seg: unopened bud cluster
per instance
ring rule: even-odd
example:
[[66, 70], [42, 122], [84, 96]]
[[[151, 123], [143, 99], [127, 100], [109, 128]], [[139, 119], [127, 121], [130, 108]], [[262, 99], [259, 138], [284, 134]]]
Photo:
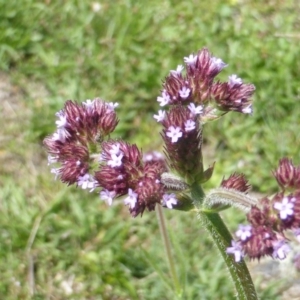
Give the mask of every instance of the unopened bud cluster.
[[282, 190], [276, 194], [271, 198], [266, 197], [260, 200], [259, 205], [253, 206], [247, 215], [247, 218], [250, 224], [246, 225], [240, 225], [238, 230], [236, 231], [237, 241], [232, 241], [232, 245], [227, 249], [227, 253], [234, 254], [236, 261], [240, 261], [246, 255], [252, 259], [259, 259], [264, 256], [268, 255], [278, 259], [284, 259], [290, 250], [289, 242], [285, 235], [285, 230], [291, 230], [300, 242], [300, 166], [294, 166], [291, 160], [284, 158], [279, 162], [277, 170], [273, 174]]
[[110, 135], [118, 124], [118, 120], [115, 111], [116, 103], [107, 103], [98, 98], [93, 100], [88, 100], [80, 104], [71, 101], [67, 101], [64, 108], [56, 114], [57, 118], [56, 124], [57, 128], [56, 132], [45, 138], [44, 142], [49, 154], [48, 160], [51, 165], [56, 165], [51, 171], [63, 182], [69, 185], [75, 184], [83, 189], [88, 189], [92, 191], [97, 188], [101, 188], [100, 197], [110, 205], [115, 198], [122, 196], [127, 196], [124, 200], [133, 217], [143, 213], [145, 209], [154, 210], [156, 204], [161, 204], [166, 207], [171, 208], [178, 203], [175, 194], [168, 194], [165, 186], [161, 181], [161, 175], [167, 170], [164, 160], [156, 153], [148, 154], [144, 159], [142, 153], [137, 146], [120, 140], [109, 139]]

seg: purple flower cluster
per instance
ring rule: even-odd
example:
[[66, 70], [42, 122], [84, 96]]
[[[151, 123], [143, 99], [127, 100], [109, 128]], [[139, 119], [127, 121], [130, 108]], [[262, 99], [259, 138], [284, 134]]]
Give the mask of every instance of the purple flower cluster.
[[92, 101], [88, 100], [80, 105], [71, 101], [67, 101], [63, 110], [56, 113], [58, 120], [56, 121], [57, 129], [55, 133], [45, 138], [44, 143], [49, 153], [48, 160], [49, 164], [58, 163], [59, 168], [52, 168], [51, 172], [61, 179], [61, 181], [68, 184], [72, 184], [76, 183], [83, 188], [95, 188], [96, 184], [95, 180], [89, 173], [91, 167], [91, 163], [94, 159], [94, 154], [89, 150], [106, 136], [113, 132], [118, 122], [114, 109], [115, 105], [111, 103], [106, 103], [97, 98]]
[[253, 206], [247, 215], [250, 225], [240, 225], [236, 233], [237, 241], [232, 241], [231, 247], [227, 248], [227, 253], [234, 254], [236, 261], [240, 261], [242, 257], [247, 255], [252, 259], [259, 259], [264, 256], [268, 255], [280, 259], [284, 259], [290, 250], [287, 239], [284, 233], [287, 230], [291, 230], [300, 242], [300, 166], [294, 166], [291, 160], [284, 158], [280, 160], [277, 170], [273, 173], [282, 191], [275, 194], [271, 199], [266, 197], [260, 200], [259, 206]]
[[214, 108], [224, 111], [236, 111], [247, 114], [252, 113], [251, 97], [255, 89], [254, 85], [250, 84], [244, 84], [243, 81], [234, 74], [229, 77], [228, 82], [224, 82], [214, 81], [216, 76], [227, 66], [222, 60], [211, 55], [205, 47], [196, 54], [184, 58], [186, 73], [183, 75], [184, 66], [179, 65], [176, 70], [171, 70], [164, 83], [162, 93], [157, 99], [161, 106], [170, 105], [187, 104], [192, 103], [203, 108], [203, 114], [214, 114]]
[[167, 170], [164, 160], [156, 153], [149, 155], [144, 160], [142, 154], [136, 145], [132, 145], [121, 140], [110, 139], [109, 136], [118, 124], [118, 120], [114, 109], [119, 104], [107, 103], [98, 98], [93, 100], [88, 100], [80, 104], [71, 101], [67, 101], [64, 108], [56, 114], [57, 118], [56, 124], [57, 128], [56, 132], [45, 138], [44, 143], [49, 153], [48, 160], [49, 164], [56, 165], [51, 171], [63, 182], [69, 185], [75, 184], [83, 189], [93, 190], [97, 188], [101, 188], [100, 197], [110, 205], [115, 198], [126, 195], [124, 202], [128, 207], [133, 217], [143, 213], [145, 209], [154, 210], [156, 204], [161, 204], [169, 209], [178, 203], [174, 194], [168, 194], [166, 188], [161, 182], [161, 175]]
[[169, 162], [170, 168], [173, 169], [190, 183], [194, 181], [201, 182], [208, 180], [212, 173], [212, 168], [203, 171], [201, 145], [202, 147], [202, 126], [206, 121], [215, 119], [229, 111], [236, 111], [247, 114], [252, 112], [251, 97], [255, 89], [254, 85], [250, 84], [244, 84], [241, 79], [234, 75], [229, 76], [228, 82], [223, 83], [215, 81], [215, 77], [219, 74], [226, 65], [222, 60], [211, 55], [208, 50], [204, 48], [195, 55], [191, 54], [190, 56], [184, 58], [185, 66], [179, 65], [176, 70], [171, 70], [165, 80], [161, 94], [157, 99], [161, 107], [169, 106], [169, 110], [161, 110], [153, 117], [163, 125], [162, 135], [165, 145], [165, 152]]
[[161, 94], [157, 99], [162, 107], [169, 106], [169, 110], [160, 110], [154, 117], [163, 127], [161, 134], [165, 144], [164, 148], [170, 169], [180, 175], [178, 179], [170, 179], [169, 175], [164, 176], [168, 169], [165, 162], [156, 152], [144, 158], [137, 146], [121, 140], [110, 139], [110, 135], [118, 124], [118, 120], [115, 111], [118, 103], [106, 103], [100, 99], [88, 100], [80, 104], [68, 100], [63, 109], [57, 113], [56, 132], [45, 138], [44, 143], [49, 153], [48, 160], [49, 164], [56, 165], [50, 171], [63, 182], [69, 185], [74, 184], [83, 189], [93, 190], [100, 188], [100, 195], [110, 206], [114, 199], [124, 195], [124, 203], [129, 206], [130, 213], [135, 216], [143, 213], [145, 209], [154, 210], [157, 203], [169, 208], [178, 207], [193, 202], [185, 193], [180, 193], [196, 181], [198, 185], [206, 181], [212, 176], [213, 166], [203, 170], [202, 153], [202, 126], [206, 121], [215, 119], [229, 111], [236, 111], [244, 113], [252, 113], [251, 97], [255, 89], [253, 85], [244, 83], [235, 75], [230, 76], [227, 83], [215, 82], [215, 78], [226, 65], [222, 60], [211, 55], [207, 49], [202, 49], [196, 54], [184, 58], [185, 67], [180, 65], [166, 77]]

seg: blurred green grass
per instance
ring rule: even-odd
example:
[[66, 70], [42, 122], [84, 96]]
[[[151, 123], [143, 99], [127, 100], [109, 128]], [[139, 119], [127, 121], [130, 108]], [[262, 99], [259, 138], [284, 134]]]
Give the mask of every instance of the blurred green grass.
[[[97, 195], [66, 187], [54, 181], [46, 165], [46, 157], [41, 145], [42, 139], [54, 130], [54, 114], [67, 99], [82, 100], [97, 97], [120, 103], [118, 110], [120, 123], [114, 137], [122, 137], [136, 143], [145, 150], [160, 149], [159, 129], [151, 117], [158, 108], [156, 98], [160, 92], [162, 81], [169, 71], [182, 63], [183, 57], [205, 46], [229, 65], [221, 75], [220, 80], [236, 72], [245, 82], [255, 83], [256, 90], [253, 116], [243, 116], [233, 113], [205, 127], [205, 152], [206, 164], [217, 162], [214, 176], [205, 188], [218, 185], [223, 176], [236, 171], [245, 173], [256, 192], [276, 192], [276, 184], [270, 175], [280, 157], [289, 156], [299, 163], [299, 125], [300, 112], [297, 108], [300, 96], [299, 76], [300, 64], [299, 50], [300, 6], [297, 1], [191, 1], [100, 1], [100, 10], [96, 10], [96, 2], [71, 0], [67, 1], [0, 0], [0, 70], [13, 84], [13, 92], [7, 91], [9, 101], [2, 102], [0, 160], [3, 170], [0, 176], [0, 273], [0, 294], [7, 299], [174, 299], [172, 291], [167, 288], [156, 272], [155, 265], [167, 273], [167, 267], [154, 213], [145, 213], [144, 218], [131, 219], [126, 209], [117, 205], [109, 209], [100, 202]], [[166, 211], [182, 284], [185, 288], [185, 299], [233, 299], [234, 295], [224, 266], [210, 242], [201, 231], [194, 216]], [[232, 229], [243, 220], [243, 215], [232, 210], [223, 214]], [[261, 289], [258, 283], [258, 289], [262, 299], [280, 299], [275, 287]]]

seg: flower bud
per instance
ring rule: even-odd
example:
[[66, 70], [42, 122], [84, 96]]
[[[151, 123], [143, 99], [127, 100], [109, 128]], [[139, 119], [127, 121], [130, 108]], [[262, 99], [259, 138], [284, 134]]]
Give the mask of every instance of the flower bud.
[[224, 83], [217, 82], [212, 85], [211, 91], [212, 97], [216, 102], [217, 106], [224, 111], [236, 111], [241, 113], [250, 114], [252, 113], [251, 99], [250, 98], [255, 90], [255, 86], [251, 84], [243, 84], [231, 86], [228, 82]]
[[229, 189], [234, 189], [241, 192], [248, 192], [251, 186], [250, 185], [246, 179], [244, 174], [240, 174], [234, 173], [230, 175], [231, 176], [227, 179], [223, 179], [221, 183], [221, 187]]
[[273, 173], [273, 174], [276, 179], [278, 183], [283, 189], [288, 188], [296, 189], [300, 189], [300, 166], [296, 167], [294, 166], [292, 161], [287, 158], [284, 158], [279, 161], [279, 165], [277, 169]]

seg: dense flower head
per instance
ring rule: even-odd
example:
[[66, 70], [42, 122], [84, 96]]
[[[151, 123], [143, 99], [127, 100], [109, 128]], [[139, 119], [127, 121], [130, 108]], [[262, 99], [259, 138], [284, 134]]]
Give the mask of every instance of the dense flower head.
[[166, 191], [166, 187], [160, 182], [160, 175], [166, 171], [165, 161], [161, 160], [150, 160], [144, 161], [142, 154], [136, 145], [131, 145], [123, 141], [118, 141], [110, 140], [110, 141], [102, 143], [102, 158], [100, 163], [101, 167], [95, 174], [95, 178], [98, 183], [106, 192], [104, 201], [107, 197], [107, 193], [113, 196], [108, 200], [112, 201], [114, 198], [127, 195], [123, 202], [128, 206], [133, 217], [143, 213], [145, 209], [154, 210], [156, 204], [162, 204], [163, 196]]
[[267, 227], [261, 226], [257, 226], [259, 227], [252, 227], [250, 234], [248, 238], [244, 240], [240, 239], [239, 243], [240, 243], [243, 253], [247, 254], [250, 258], [255, 258], [259, 259], [263, 256], [268, 255], [272, 255], [273, 251], [273, 247], [272, 245], [273, 241], [277, 240], [276, 237], [275, 233], [272, 231]]
[[130, 209], [131, 215], [136, 216], [141, 213], [141, 215], [146, 208], [150, 211], [154, 210], [156, 204], [161, 203], [164, 193], [166, 192], [164, 186], [158, 181], [160, 180], [150, 178], [145, 176], [145, 177], [141, 178], [139, 183], [136, 187], [135, 189], [137, 196], [137, 200], [136, 204], [132, 207]]
[[[284, 233], [287, 229], [293, 231], [297, 239], [300, 239], [300, 190], [298, 186], [298, 167], [294, 167], [291, 161], [287, 159], [280, 160], [278, 169], [273, 173], [282, 190], [274, 195], [272, 198], [265, 197], [260, 200], [259, 205], [253, 206], [247, 215], [251, 230], [247, 231], [247, 239], [239, 230], [235, 233], [238, 239], [233, 246], [227, 249], [227, 253], [234, 254], [237, 262], [243, 257], [247, 255], [252, 259], [259, 259], [267, 254], [277, 259], [284, 259], [290, 250], [288, 243], [289, 242]], [[287, 187], [295, 189], [292, 193], [288, 193], [283, 189]], [[237, 254], [238, 250], [241, 253]]]
[[[115, 111], [114, 110], [114, 106], [110, 104], [105, 102], [98, 98], [92, 100], [88, 100], [81, 104], [71, 101], [67, 101], [63, 110], [57, 113], [57, 115], [61, 120], [61, 118], [65, 119], [65, 123], [63, 127], [67, 134], [67, 140], [75, 140], [83, 143], [90, 142], [95, 142], [95, 140], [99, 139], [113, 132], [118, 122]], [[62, 130], [61, 129], [58, 125], [58, 130]]]
[[[115, 110], [117, 103], [107, 103], [98, 98], [91, 100], [87, 100], [81, 104], [71, 101], [67, 101], [63, 109], [56, 114], [57, 119], [55, 123], [57, 127], [56, 132], [45, 138], [44, 143], [49, 153], [48, 160], [48, 165], [55, 165], [51, 172], [64, 183], [74, 184], [83, 189], [93, 190], [100, 188], [100, 197], [110, 205], [117, 197], [125, 196], [124, 204], [129, 206], [129, 210], [133, 217], [143, 213], [145, 209], [154, 210], [157, 203], [170, 208], [178, 204], [175, 196], [166, 201], [167, 189], [161, 180], [161, 175], [167, 171], [166, 163], [162, 155], [155, 152], [145, 158], [136, 145], [119, 140], [111, 139], [110, 135], [114, 130], [118, 122]], [[187, 131], [192, 130], [193, 124], [187, 123]]]
[[[230, 111], [235, 111], [247, 114], [252, 113], [251, 97], [255, 89], [254, 85], [250, 84], [246, 84], [235, 74], [229, 76], [228, 81], [223, 83], [215, 80], [215, 77], [228, 65], [219, 58], [215, 57], [205, 48], [194, 54], [184, 57], [184, 65], [178, 65], [175, 70], [171, 70], [169, 74], [165, 79], [161, 92], [157, 99], [161, 108], [158, 113], [154, 115], [154, 119], [163, 125], [162, 135], [165, 145], [165, 153], [168, 159], [168, 165], [184, 178], [187, 178], [190, 184], [192, 180], [203, 183], [212, 175], [213, 166], [210, 170], [204, 171], [203, 168], [201, 147], [202, 145], [202, 126], [208, 121], [216, 119]], [[242, 178], [236, 178], [236, 182], [233, 188], [242, 191], [248, 190], [247, 183], [243, 182]], [[231, 179], [229, 185], [233, 185], [233, 179]]]
[[[279, 253], [283, 251], [288, 249], [288, 240], [285, 238], [284, 231], [290, 229], [299, 229], [300, 225], [299, 219], [300, 197], [295, 195], [290, 195], [286, 196], [281, 193], [274, 195], [273, 200], [267, 200], [265, 197], [261, 208], [253, 207], [248, 214], [248, 220], [252, 226], [251, 237], [245, 241], [240, 241], [244, 254], [249, 256], [251, 258], [256, 258], [258, 259], [266, 255], [281, 259], [285, 258], [285, 255]], [[283, 248], [278, 248], [278, 245], [282, 245]]]
[[93, 158], [89, 150], [92, 145], [96, 145], [98, 141], [113, 132], [118, 122], [113, 104], [104, 103], [101, 99], [97, 98], [79, 104], [70, 100], [65, 103], [64, 109], [56, 113], [57, 121], [56, 120], [57, 130], [53, 134], [45, 138], [44, 143], [49, 153], [48, 164], [59, 164], [58, 168], [53, 168], [52, 172], [64, 182], [68, 184], [80, 183], [82, 187], [82, 176], [89, 175], [88, 171], [92, 168]]
[[166, 117], [162, 122], [163, 128], [162, 135], [165, 145], [165, 153], [168, 158], [169, 164], [171, 169], [175, 169], [178, 173], [184, 176], [192, 176], [203, 171], [202, 162], [201, 144], [202, 140], [202, 134], [201, 127], [198, 116], [187, 107], [179, 105], [178, 106], [174, 106], [166, 113]]
[[[252, 113], [251, 97], [255, 89], [254, 85], [250, 84], [245, 84], [236, 74], [230, 75], [227, 82], [215, 82], [215, 77], [228, 65], [219, 58], [215, 57], [205, 48], [196, 53], [184, 58], [185, 66], [185, 72], [183, 74], [184, 66], [179, 65], [176, 70], [171, 70], [164, 83], [161, 95], [157, 99], [161, 106], [172, 105], [187, 105], [190, 103], [197, 105], [201, 105], [206, 107], [205, 111], [209, 112], [209, 119], [212, 119], [212, 107], [224, 111], [235, 111], [247, 114]], [[220, 115], [214, 110], [214, 117], [216, 118]], [[206, 119], [204, 115], [202, 119]]]

